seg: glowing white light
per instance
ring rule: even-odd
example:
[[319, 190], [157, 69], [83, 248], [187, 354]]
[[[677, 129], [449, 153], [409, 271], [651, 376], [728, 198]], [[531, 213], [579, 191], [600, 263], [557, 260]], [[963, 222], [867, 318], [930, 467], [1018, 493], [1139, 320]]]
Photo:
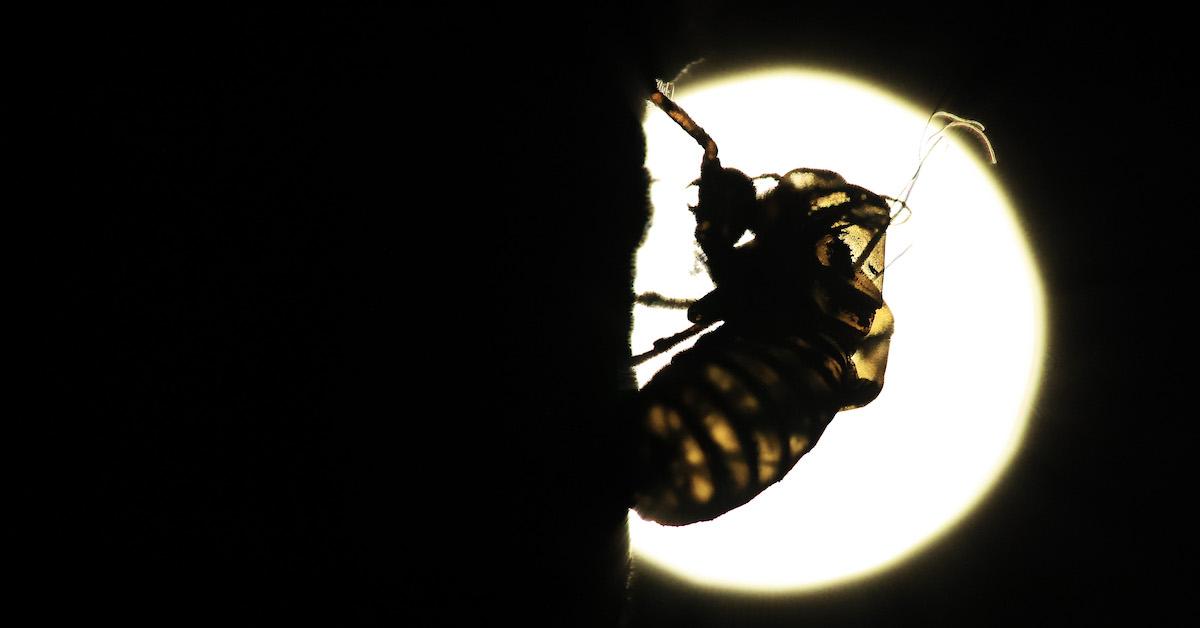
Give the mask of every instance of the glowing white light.
[[[912, 219], [888, 231], [887, 260], [912, 247], [886, 274], [885, 297], [897, 317], [885, 388], [878, 399], [865, 408], [839, 414], [814, 448], [785, 479], [747, 505], [710, 522], [671, 529], [630, 517], [634, 553], [697, 582], [741, 588], [805, 590], [875, 573], [918, 551], [968, 513], [1000, 476], [1018, 447], [1039, 382], [1044, 340], [1043, 296], [1035, 264], [1006, 197], [992, 177], [973, 138], [943, 140], [926, 163], [909, 199]], [[899, 195], [914, 171], [923, 142], [938, 127], [926, 128], [929, 113], [879, 89], [833, 74], [807, 70], [785, 70], [755, 74], [678, 92], [675, 99], [718, 142], [722, 164], [755, 175], [803, 166], [834, 170], [851, 182], [885, 195]], [[702, 149], [666, 116], [651, 106], [645, 123], [654, 217], [637, 262], [636, 291], [697, 299], [712, 287], [696, 260], [689, 203], [693, 205]], [[638, 306], [635, 310], [633, 352], [647, 351], [655, 340], [688, 327], [683, 312]], [[642, 384], [670, 358], [662, 356], [638, 368]]]

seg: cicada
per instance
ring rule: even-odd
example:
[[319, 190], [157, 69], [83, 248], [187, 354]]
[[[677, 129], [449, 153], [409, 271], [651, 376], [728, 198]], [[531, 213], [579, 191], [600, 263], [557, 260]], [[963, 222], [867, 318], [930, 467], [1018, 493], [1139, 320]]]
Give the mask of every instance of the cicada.
[[[655, 343], [655, 349], [634, 359], [636, 364], [720, 323], [721, 327], [700, 337], [692, 348], [681, 352], [642, 388], [638, 404], [640, 477], [633, 506], [643, 518], [673, 526], [711, 519], [742, 505], [782, 478], [814, 445], [838, 411], [868, 404], [882, 389], [894, 320], [882, 296], [885, 235], [893, 220], [890, 201], [827, 170], [805, 168], [754, 177], [721, 165], [716, 142], [663, 92], [656, 88], [649, 99], [704, 148], [698, 181], [699, 203], [694, 207], [695, 235], [715, 288], [687, 309], [692, 328]], [[754, 179], [774, 179], [775, 187], [760, 195], [755, 191]]]

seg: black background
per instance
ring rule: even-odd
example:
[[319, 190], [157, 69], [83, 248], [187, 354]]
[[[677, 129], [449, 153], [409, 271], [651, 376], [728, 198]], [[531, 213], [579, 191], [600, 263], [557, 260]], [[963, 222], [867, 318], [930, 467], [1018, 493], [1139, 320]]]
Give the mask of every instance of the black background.
[[[1184, 375], [1172, 355], [1186, 355], [1189, 269], [1180, 263], [1191, 239], [1190, 178], [1172, 174], [1175, 149], [1189, 147], [1178, 88], [1190, 77], [1177, 18], [1159, 13], [1050, 15], [1014, 10], [849, 11], [782, 3], [604, 8], [586, 14], [508, 7], [443, 15], [390, 12], [106, 14], [74, 19], [52, 39], [61, 180], [49, 187], [53, 240], [45, 264], [66, 301], [56, 312], [50, 350], [64, 450], [65, 513], [46, 561], [52, 611], [164, 625], [210, 620], [232, 625], [472, 624], [467, 615], [568, 626], [604, 616], [606, 605], [588, 596], [622, 577], [618, 546], [604, 546], [626, 482], [618, 415], [629, 302], [629, 258], [645, 216], [638, 119], [645, 85], [702, 56], [710, 72], [792, 61], [850, 72], [921, 103], [984, 121], [1001, 160], [995, 174], [1011, 192], [1041, 265], [1052, 323], [1046, 377], [1025, 448], [992, 497], [947, 538], [890, 573], [819, 596], [762, 598], [703, 591], [646, 568], [636, 571], [629, 606], [632, 626], [1080, 625], [1166, 620], [1184, 598], [1187, 552], [1175, 506], [1191, 498], [1182, 474]], [[561, 287], [567, 277], [583, 277], [588, 290]]]
[[[1025, 446], [992, 497], [949, 536], [893, 571], [832, 591], [795, 597], [722, 594], [688, 585], [649, 566], [635, 577], [637, 625], [727, 626], [1060, 625], [1133, 624], [1175, 617], [1186, 577], [1179, 574], [1184, 547], [1173, 512], [1185, 494], [1179, 487], [1181, 458], [1169, 435], [1185, 429], [1172, 401], [1184, 383], [1185, 334], [1161, 336], [1155, 311], [1166, 306], [1174, 273], [1166, 270], [1188, 246], [1153, 224], [1161, 214], [1143, 193], [1167, 185], [1175, 142], [1188, 125], [1164, 130], [1179, 104], [1174, 90], [1184, 81], [1168, 15], [1133, 17], [1081, 12], [1067, 17], [1005, 11], [997, 6], [995, 12], [968, 10], [962, 15], [876, 14], [776, 10], [774, 20], [752, 11], [724, 22], [714, 58], [738, 67], [783, 59], [841, 69], [883, 84], [922, 103], [983, 120], [1001, 158], [995, 172], [1012, 195], [1037, 255], [1048, 298], [1050, 330], [1045, 379]], [[955, 368], [955, 356], [944, 356], [945, 368]]]

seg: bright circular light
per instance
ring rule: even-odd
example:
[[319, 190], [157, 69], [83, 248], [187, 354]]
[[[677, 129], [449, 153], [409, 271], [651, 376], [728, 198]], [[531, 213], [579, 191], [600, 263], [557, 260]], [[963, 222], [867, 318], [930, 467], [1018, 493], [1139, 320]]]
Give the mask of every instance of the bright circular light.
[[[1019, 445], [1039, 382], [1044, 342], [1043, 296], [1034, 261], [1004, 192], [995, 182], [972, 137], [941, 141], [925, 164], [908, 201], [913, 217], [888, 231], [887, 260], [910, 248], [886, 273], [884, 296], [897, 317], [886, 381], [881, 397], [865, 408], [838, 414], [817, 445], [785, 478], [749, 504], [711, 521], [673, 529], [630, 517], [631, 539], [636, 555], [700, 583], [747, 589], [795, 590], [816, 588], [878, 572], [910, 556], [948, 529], [979, 502], [1002, 473]], [[678, 92], [675, 100], [718, 142], [722, 164], [754, 175], [805, 166], [833, 170], [849, 181], [885, 195], [899, 195], [915, 170], [925, 141], [938, 127], [925, 128], [930, 114], [887, 92], [841, 76], [810, 70], [785, 70], [748, 75]], [[645, 125], [654, 219], [637, 259], [636, 291], [697, 299], [713, 287], [697, 260], [689, 203], [693, 205], [702, 149], [664, 114], [650, 106]], [[634, 313], [633, 351], [648, 351], [653, 341], [688, 327], [684, 312], [637, 306]], [[644, 383], [669, 360], [665, 355], [639, 367], [639, 383]]]

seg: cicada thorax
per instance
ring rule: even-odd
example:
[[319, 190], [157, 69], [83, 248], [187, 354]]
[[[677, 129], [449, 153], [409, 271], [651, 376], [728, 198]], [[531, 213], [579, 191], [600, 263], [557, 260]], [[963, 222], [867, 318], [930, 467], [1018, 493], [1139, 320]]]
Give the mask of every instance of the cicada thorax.
[[[642, 454], [650, 472], [636, 499], [641, 516], [674, 526], [713, 518], [749, 501], [780, 478], [813, 446], [838, 410], [865, 404], [880, 392], [892, 317], [882, 299], [883, 236], [890, 219], [886, 200], [826, 170], [796, 169], [778, 178], [778, 185], [758, 199], [751, 180], [738, 170], [719, 168], [719, 162], [702, 167], [696, 233], [716, 288], [688, 310], [692, 322], [724, 321], [723, 327], [701, 338], [692, 349], [680, 353], [643, 388], [645, 426], [651, 435]], [[742, 245], [735, 244], [747, 230], [754, 236]]]
[[[867, 189], [847, 183], [840, 175], [827, 170], [795, 169], [778, 178], [778, 184], [760, 199], [755, 197], [752, 181], [738, 170], [705, 170], [700, 182], [700, 203], [696, 208], [697, 236], [716, 289], [692, 307], [688, 314], [693, 322], [724, 320], [727, 325], [745, 327], [745, 333], [771, 333], [818, 329], [852, 346], [868, 334], [876, 311], [883, 306], [882, 285], [883, 236], [891, 219], [887, 201]], [[754, 236], [743, 245], [734, 246], [747, 230]]]

